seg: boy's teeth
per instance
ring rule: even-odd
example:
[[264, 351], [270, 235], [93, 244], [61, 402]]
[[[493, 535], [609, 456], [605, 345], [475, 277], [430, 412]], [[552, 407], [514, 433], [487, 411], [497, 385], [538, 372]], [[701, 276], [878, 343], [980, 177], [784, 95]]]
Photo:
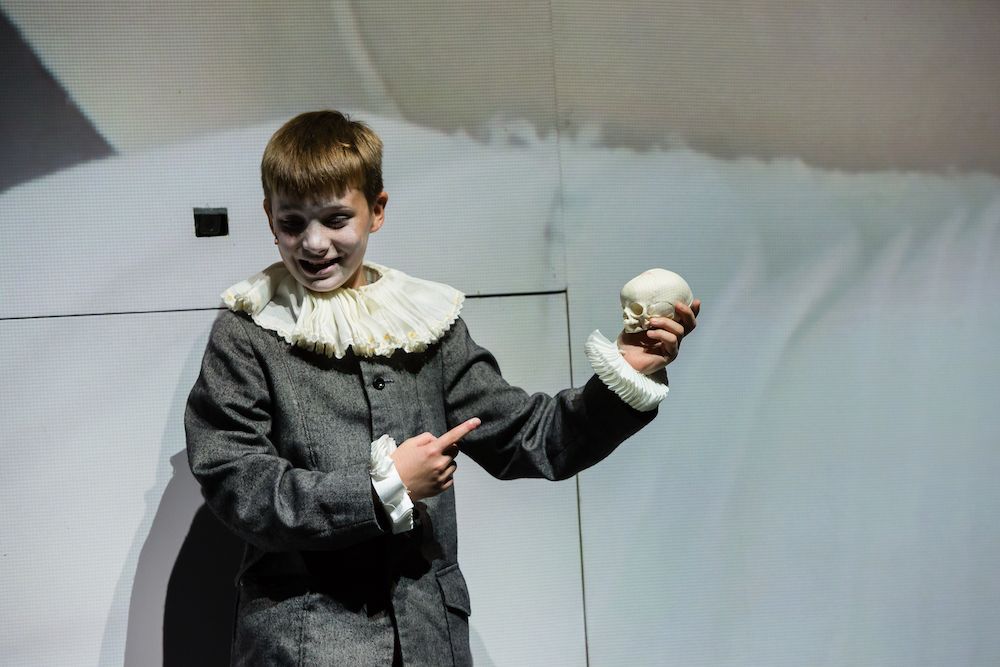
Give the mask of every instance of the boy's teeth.
[[317, 263], [302, 260], [303, 265], [307, 268], [314, 271], [322, 269], [336, 262], [336, 258], [325, 262]]

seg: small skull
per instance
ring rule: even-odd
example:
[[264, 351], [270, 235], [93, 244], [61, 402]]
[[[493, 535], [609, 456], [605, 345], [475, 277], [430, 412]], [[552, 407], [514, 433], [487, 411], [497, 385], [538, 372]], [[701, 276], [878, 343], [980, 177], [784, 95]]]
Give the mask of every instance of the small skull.
[[621, 290], [620, 297], [623, 313], [625, 331], [631, 334], [649, 329], [649, 318], [654, 317], [672, 317], [674, 313], [674, 304], [680, 301], [689, 306], [693, 300], [693, 295], [690, 287], [680, 275], [664, 269], [656, 268], [646, 271], [629, 281]]

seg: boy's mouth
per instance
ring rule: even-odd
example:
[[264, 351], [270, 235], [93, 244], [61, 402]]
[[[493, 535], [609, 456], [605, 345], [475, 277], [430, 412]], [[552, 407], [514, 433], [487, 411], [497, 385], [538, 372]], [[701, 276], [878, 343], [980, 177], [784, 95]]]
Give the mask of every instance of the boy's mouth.
[[311, 262], [304, 260], [298, 260], [300, 265], [306, 273], [317, 274], [331, 267], [339, 262], [341, 258], [334, 258], [334, 259], [322, 262]]

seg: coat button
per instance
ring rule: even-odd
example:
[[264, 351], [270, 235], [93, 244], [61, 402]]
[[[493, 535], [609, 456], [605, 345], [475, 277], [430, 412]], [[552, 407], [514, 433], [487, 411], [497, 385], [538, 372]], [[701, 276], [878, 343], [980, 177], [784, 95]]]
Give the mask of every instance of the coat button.
[[386, 382], [383, 378], [379, 377], [374, 380], [372, 386], [377, 390], [381, 390], [385, 388]]

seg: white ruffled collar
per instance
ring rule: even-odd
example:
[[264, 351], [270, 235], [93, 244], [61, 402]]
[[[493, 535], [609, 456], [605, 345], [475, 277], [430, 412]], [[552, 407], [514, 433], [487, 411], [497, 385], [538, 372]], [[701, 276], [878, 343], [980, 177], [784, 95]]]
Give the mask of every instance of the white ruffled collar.
[[458, 317], [465, 297], [461, 292], [447, 285], [413, 277], [405, 273], [365, 260], [363, 266], [368, 284], [357, 288], [342, 287], [330, 292], [318, 293], [308, 290], [295, 279], [280, 261], [251, 277], [232, 286], [222, 294], [222, 300], [231, 310], [246, 312], [260, 327], [276, 332], [290, 344], [343, 359], [350, 347], [359, 357], [390, 356], [399, 348], [409, 352], [420, 352], [442, 337]]

